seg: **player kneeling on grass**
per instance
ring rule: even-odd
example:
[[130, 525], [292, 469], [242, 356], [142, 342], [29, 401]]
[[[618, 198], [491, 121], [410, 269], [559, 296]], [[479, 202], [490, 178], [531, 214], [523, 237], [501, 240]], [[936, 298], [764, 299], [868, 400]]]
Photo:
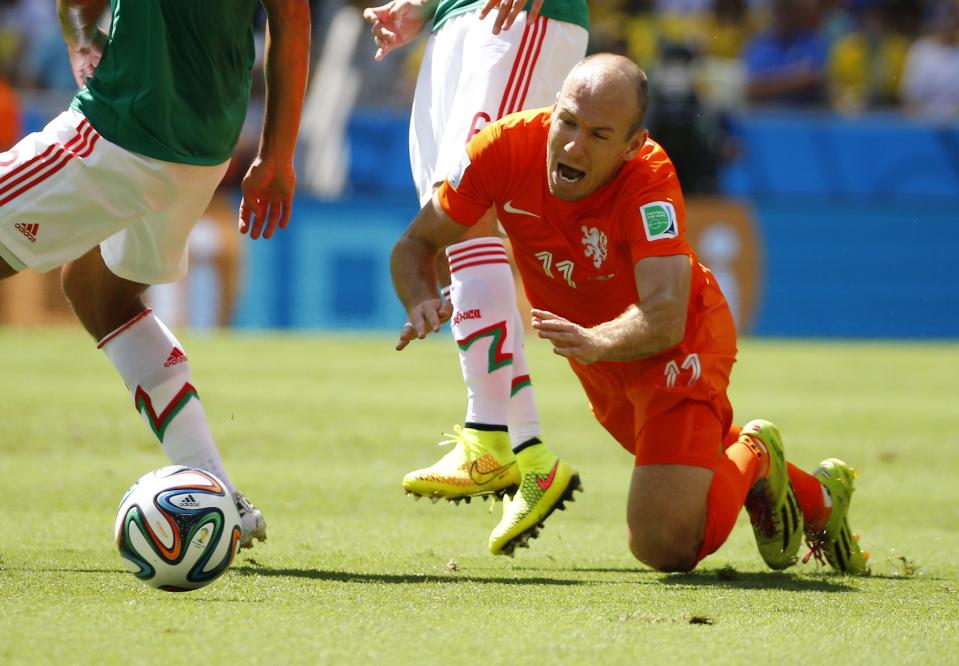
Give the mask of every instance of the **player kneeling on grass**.
[[[58, 11], [73, 70], [80, 90], [68, 110], [0, 156], [0, 280], [28, 267], [44, 272], [62, 265], [63, 290], [84, 327], [96, 339], [129, 388], [134, 403], [174, 464], [209, 470], [228, 486], [241, 518], [241, 547], [267, 537], [263, 514], [238, 491], [226, 473], [193, 382], [188, 357], [172, 332], [145, 306], [141, 298], [148, 285], [176, 281], [187, 271], [186, 241], [226, 171], [246, 114], [255, 55], [253, 22], [260, 0], [205, 0], [201, 2], [77, 0], [58, 0]], [[310, 16], [307, 0], [262, 0], [269, 26], [265, 64], [267, 87], [266, 111], [259, 153], [243, 180], [240, 231], [267, 238], [288, 223], [295, 181], [292, 161], [309, 61]], [[112, 24], [108, 35], [97, 27], [102, 13], [112, 6]]]
[[[620, 56], [601, 54], [584, 59], [569, 73], [555, 107], [510, 115], [484, 129], [468, 144], [462, 162], [413, 221], [393, 250], [392, 271], [396, 292], [409, 313], [397, 348], [437, 330], [445, 320], [462, 321], [475, 317], [453, 298], [452, 309], [436, 292], [432, 264], [435, 251], [452, 243], [492, 205], [509, 237], [533, 309], [533, 328], [566, 359], [582, 384], [596, 418], [635, 459], [628, 495], [627, 519], [629, 547], [637, 559], [660, 571], [688, 571], [725, 542], [743, 505], [747, 507], [762, 558], [774, 570], [795, 564], [803, 537], [840, 572], [867, 573], [866, 559], [849, 530], [847, 519], [855, 472], [839, 459], [828, 459], [811, 475], [787, 463], [777, 427], [766, 420], [752, 420], [741, 429], [733, 426], [727, 387], [736, 352], [736, 334], [731, 313], [714, 276], [699, 263], [685, 236], [684, 204], [675, 170], [666, 153], [642, 130], [647, 98], [647, 77], [634, 63]], [[475, 472], [484, 472], [483, 456], [501, 457], [478, 442], [472, 444], [475, 465], [463, 466], [464, 495], [474, 494]], [[471, 263], [499, 253], [500, 247], [466, 248], [458, 263], [465, 275]], [[502, 336], [491, 321], [483, 343], [489, 345], [491, 367], [501, 359]], [[522, 499], [538, 477], [521, 484], [516, 497]]]

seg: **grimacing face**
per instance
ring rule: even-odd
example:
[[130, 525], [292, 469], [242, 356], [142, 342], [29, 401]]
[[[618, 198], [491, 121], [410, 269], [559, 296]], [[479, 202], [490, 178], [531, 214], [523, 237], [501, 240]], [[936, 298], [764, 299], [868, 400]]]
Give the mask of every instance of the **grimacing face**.
[[553, 195], [564, 201], [575, 201], [586, 197], [614, 177], [624, 161], [630, 160], [639, 152], [646, 140], [647, 130], [638, 130], [631, 136], [626, 135], [636, 115], [636, 102], [632, 92], [614, 84], [596, 84], [596, 78], [585, 77], [568, 80], [560, 94], [552, 115], [547, 144], [547, 172], [549, 188]]

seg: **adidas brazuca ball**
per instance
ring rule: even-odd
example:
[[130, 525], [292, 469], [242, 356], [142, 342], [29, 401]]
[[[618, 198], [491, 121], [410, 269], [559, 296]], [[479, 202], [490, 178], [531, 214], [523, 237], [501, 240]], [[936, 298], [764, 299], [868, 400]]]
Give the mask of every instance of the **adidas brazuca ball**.
[[120, 502], [115, 524], [115, 535], [117, 544], [128, 570], [145, 583], [164, 591], [186, 591], [202, 587], [213, 581], [225, 571], [235, 555], [240, 535], [240, 519], [232, 497], [222, 482], [209, 472], [200, 469], [180, 466], [168, 466], [144, 475], [129, 489]]

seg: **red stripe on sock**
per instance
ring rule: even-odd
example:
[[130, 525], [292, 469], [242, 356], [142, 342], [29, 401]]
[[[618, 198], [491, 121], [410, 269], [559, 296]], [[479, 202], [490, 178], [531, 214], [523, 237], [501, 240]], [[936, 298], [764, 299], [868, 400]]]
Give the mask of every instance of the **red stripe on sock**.
[[463, 269], [482, 265], [503, 264], [509, 265], [509, 261], [505, 258], [501, 260], [492, 260], [480, 261], [459, 265], [453, 269], [452, 265], [450, 270], [451, 274], [455, 273]]
[[511, 388], [515, 388], [519, 384], [531, 382], [531, 377], [527, 374], [525, 375], [515, 376], [512, 380]]
[[501, 241], [490, 241], [488, 242], [477, 243], [464, 247], [448, 248], [447, 253], [448, 258], [452, 260], [465, 253], [472, 252], [481, 249], [491, 249], [496, 248], [505, 251], [505, 247]]
[[103, 348], [106, 344], [142, 319], [153, 313], [152, 308], [148, 308], [141, 312], [127, 322], [108, 334], [97, 344], [97, 348], [99, 349]]
[[464, 254], [448, 261], [450, 267], [453, 267], [464, 262], [482, 258], [507, 258], [505, 251], [501, 250], [497, 251], [493, 250], [491, 251], [476, 251], [478, 252]]

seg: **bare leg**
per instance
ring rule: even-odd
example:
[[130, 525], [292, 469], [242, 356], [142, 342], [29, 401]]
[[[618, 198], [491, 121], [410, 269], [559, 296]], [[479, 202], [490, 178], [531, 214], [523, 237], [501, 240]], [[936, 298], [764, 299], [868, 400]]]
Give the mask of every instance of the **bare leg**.
[[709, 469], [684, 465], [647, 465], [634, 468], [628, 496], [627, 519], [629, 546], [636, 559], [659, 571], [690, 571], [695, 567], [697, 554], [702, 544], [707, 514], [707, 497], [714, 472]]
[[113, 274], [106, 266], [100, 254], [100, 249], [96, 247], [78, 259], [64, 266], [61, 272], [61, 278], [63, 290], [74, 311], [86, 330], [98, 341], [146, 309], [141, 297], [148, 285], [128, 281]]

